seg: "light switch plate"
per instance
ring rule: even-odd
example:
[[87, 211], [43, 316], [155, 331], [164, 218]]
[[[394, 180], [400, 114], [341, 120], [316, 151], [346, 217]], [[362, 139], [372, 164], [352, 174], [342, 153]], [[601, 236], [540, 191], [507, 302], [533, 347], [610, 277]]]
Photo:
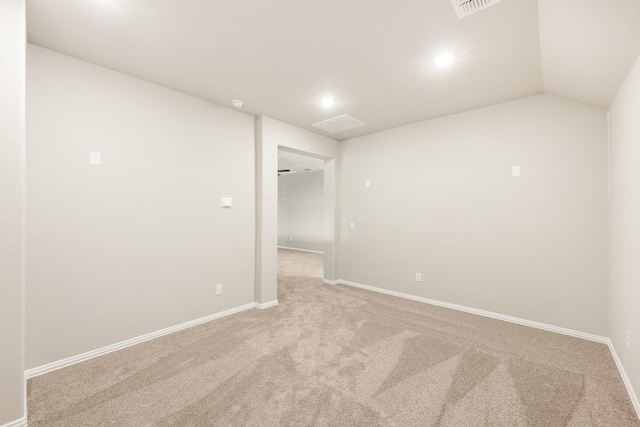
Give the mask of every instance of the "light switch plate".
[[521, 175], [520, 166], [513, 166], [512, 169], [512, 176], [517, 177], [519, 177]]
[[232, 199], [233, 198], [231, 198], [226, 197], [221, 199], [221, 207], [226, 208], [231, 208], [233, 204]]

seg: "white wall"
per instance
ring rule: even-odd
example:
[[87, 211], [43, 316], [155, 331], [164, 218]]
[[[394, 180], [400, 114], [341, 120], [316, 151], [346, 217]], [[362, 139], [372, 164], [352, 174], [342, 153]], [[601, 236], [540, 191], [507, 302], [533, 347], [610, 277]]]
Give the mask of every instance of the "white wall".
[[293, 151], [325, 160], [324, 171], [324, 243], [324, 279], [334, 280], [337, 269], [337, 254], [335, 250], [336, 234], [336, 218], [337, 206], [336, 197], [337, 175], [335, 171], [337, 166], [338, 143], [334, 140], [265, 116], [261, 116], [256, 119], [256, 163], [257, 183], [256, 204], [257, 210], [256, 227], [257, 232], [256, 245], [256, 300], [261, 303], [268, 303], [277, 299], [278, 190], [278, 185], [276, 172], [278, 165], [278, 147], [283, 147]]
[[324, 187], [322, 170], [310, 172], [282, 175], [278, 177], [278, 245], [293, 248], [310, 250], [322, 252], [324, 247], [323, 227], [324, 207]]
[[[606, 111], [549, 95], [540, 95], [347, 140], [342, 144], [340, 196], [341, 211], [340, 275], [341, 279], [603, 336], [607, 335], [607, 133]], [[522, 177], [511, 177], [511, 167], [521, 165]], [[422, 272], [422, 282], [415, 282], [415, 272]], [[356, 230], [348, 229], [349, 222], [355, 222]], [[371, 188], [365, 188], [365, 179], [371, 180]]]
[[0, 4], [0, 52], [1, 56], [0, 71], [0, 425], [19, 420], [25, 416], [24, 397], [24, 233], [25, 116], [24, 112], [25, 104], [25, 4], [23, 0], [3, 0]]
[[[636, 393], [640, 392], [640, 120], [640, 57], [627, 77], [610, 109], [610, 190], [609, 213], [609, 335]], [[631, 335], [631, 349], [627, 348], [627, 330]]]
[[[27, 369], [235, 307], [254, 301], [255, 229], [254, 118], [232, 110], [32, 45], [28, 47], [27, 61], [27, 308]], [[89, 151], [102, 152], [102, 166], [89, 166]], [[220, 197], [233, 197], [234, 206], [229, 210], [220, 208]], [[215, 296], [215, 284], [225, 284], [223, 296]]]
[[281, 179], [283, 176], [279, 176], [277, 180], [278, 188], [278, 208], [277, 215], [278, 223], [277, 227], [278, 233], [277, 237], [278, 241], [277, 242], [278, 246], [287, 246], [289, 242], [288, 223], [288, 214], [286, 196], [285, 184], [285, 180]]

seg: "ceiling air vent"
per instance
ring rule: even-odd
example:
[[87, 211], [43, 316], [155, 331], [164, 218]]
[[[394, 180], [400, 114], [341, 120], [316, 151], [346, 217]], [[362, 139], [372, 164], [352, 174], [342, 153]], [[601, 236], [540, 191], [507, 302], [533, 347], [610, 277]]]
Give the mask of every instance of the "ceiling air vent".
[[347, 114], [342, 115], [312, 124], [312, 126], [330, 133], [336, 133], [356, 128], [365, 125], [365, 123]]
[[494, 5], [500, 2], [500, 0], [450, 0], [459, 19], [464, 18], [481, 10]]

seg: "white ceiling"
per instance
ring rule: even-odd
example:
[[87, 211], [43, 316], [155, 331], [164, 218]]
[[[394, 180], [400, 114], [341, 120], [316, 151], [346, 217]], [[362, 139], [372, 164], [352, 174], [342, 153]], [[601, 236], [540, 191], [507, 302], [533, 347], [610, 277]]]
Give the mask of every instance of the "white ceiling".
[[318, 159], [279, 148], [278, 153], [278, 170], [285, 170], [287, 169], [299, 173], [322, 170], [324, 169], [324, 160]]
[[[623, 79], [640, 52], [640, 0], [506, 0], [462, 20], [458, 20], [449, 0], [232, 0], [203, 0], [186, 2], [174, 0], [27, 0], [28, 38], [29, 42], [226, 106], [234, 99], [244, 100], [243, 112], [255, 115], [263, 114], [340, 140], [388, 128], [545, 92], [607, 108]], [[336, 134], [327, 134], [309, 125], [345, 113], [364, 121], [368, 125]], [[455, 52], [458, 60], [448, 69], [438, 69], [431, 60], [443, 51]], [[319, 106], [320, 99], [329, 93], [336, 99], [336, 105], [328, 111]]]
[[603, 108], [609, 107], [620, 86], [640, 52], [640, 0], [538, 0], [541, 56], [544, 91]]

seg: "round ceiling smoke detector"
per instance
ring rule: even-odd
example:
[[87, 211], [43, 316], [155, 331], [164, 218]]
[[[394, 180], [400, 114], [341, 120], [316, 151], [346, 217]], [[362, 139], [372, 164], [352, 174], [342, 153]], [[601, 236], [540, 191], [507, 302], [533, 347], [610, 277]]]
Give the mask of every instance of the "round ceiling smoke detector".
[[238, 108], [242, 108], [244, 103], [242, 100], [232, 100], [231, 102], [233, 106], [233, 107]]

